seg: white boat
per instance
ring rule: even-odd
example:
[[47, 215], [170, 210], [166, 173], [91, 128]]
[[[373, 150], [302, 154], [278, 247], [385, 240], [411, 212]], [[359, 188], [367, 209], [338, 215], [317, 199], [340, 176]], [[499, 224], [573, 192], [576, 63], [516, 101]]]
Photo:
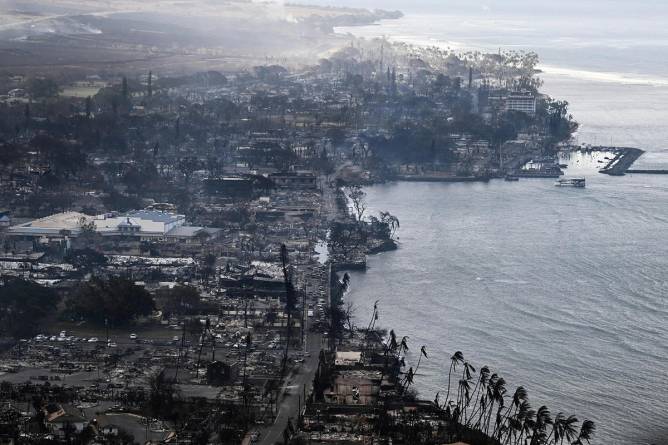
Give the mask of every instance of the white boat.
[[555, 182], [555, 186], [566, 187], [571, 187], [584, 188], [585, 186], [585, 178], [563, 178]]

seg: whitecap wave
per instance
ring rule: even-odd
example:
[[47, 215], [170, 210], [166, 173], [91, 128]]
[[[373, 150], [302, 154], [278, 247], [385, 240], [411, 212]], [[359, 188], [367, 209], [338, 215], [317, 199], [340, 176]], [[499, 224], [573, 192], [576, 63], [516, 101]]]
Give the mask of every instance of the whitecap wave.
[[668, 77], [657, 77], [632, 73], [610, 72], [605, 72], [575, 69], [543, 64], [539, 67], [545, 74], [558, 76], [569, 77], [576, 79], [607, 83], [630, 84], [638, 85], [657, 86], [663, 87], [668, 86]]

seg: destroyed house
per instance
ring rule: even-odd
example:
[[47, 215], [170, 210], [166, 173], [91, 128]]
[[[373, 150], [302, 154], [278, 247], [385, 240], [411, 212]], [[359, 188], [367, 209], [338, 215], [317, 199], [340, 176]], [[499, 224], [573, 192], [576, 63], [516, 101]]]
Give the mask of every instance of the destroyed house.
[[269, 178], [275, 183], [277, 187], [283, 188], [304, 189], [311, 189], [316, 188], [317, 182], [317, 178], [311, 171], [296, 171], [294, 172], [284, 172], [271, 174]]

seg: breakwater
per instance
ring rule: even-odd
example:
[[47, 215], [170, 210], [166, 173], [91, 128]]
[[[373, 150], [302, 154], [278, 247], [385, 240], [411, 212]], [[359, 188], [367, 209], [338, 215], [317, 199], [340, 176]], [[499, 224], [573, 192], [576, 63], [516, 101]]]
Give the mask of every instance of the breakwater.
[[598, 172], [601, 173], [613, 176], [621, 176], [628, 172], [633, 163], [644, 153], [644, 151], [636, 148], [624, 147], [594, 147], [593, 149], [600, 151], [611, 151], [615, 153], [615, 156]]
[[630, 169], [626, 171], [626, 173], [637, 174], [668, 174], [668, 170], [660, 170], [652, 169], [644, 170]]

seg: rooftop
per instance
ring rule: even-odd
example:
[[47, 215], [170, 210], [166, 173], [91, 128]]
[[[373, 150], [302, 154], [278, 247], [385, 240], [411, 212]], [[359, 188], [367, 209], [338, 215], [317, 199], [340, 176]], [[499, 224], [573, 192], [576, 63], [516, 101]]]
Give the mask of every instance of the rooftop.
[[185, 216], [167, 212], [156, 210], [134, 210], [136, 211], [131, 211], [126, 214], [127, 216], [157, 222], [169, 223], [178, 221], [185, 218]]

